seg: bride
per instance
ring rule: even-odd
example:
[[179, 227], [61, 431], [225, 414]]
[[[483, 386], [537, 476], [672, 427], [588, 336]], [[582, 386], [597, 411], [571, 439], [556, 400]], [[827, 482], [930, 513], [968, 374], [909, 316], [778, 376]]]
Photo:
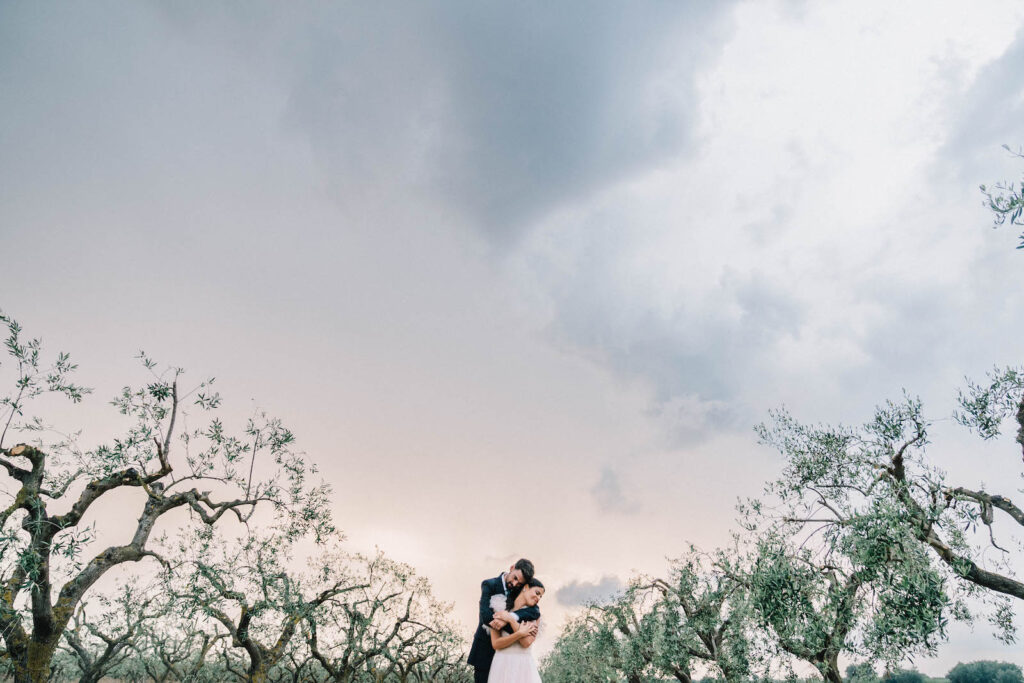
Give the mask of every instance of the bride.
[[539, 627], [539, 621], [519, 623], [507, 612], [497, 611], [507, 608], [513, 611], [526, 607], [536, 607], [545, 591], [543, 584], [534, 577], [522, 589], [511, 606], [506, 604], [503, 595], [497, 595], [492, 598], [492, 602], [501, 601], [501, 604], [495, 605], [495, 618], [508, 622], [511, 633], [505, 633], [491, 629], [490, 635], [495, 654], [492, 662], [487, 683], [541, 683], [537, 663], [530, 648], [534, 641]]

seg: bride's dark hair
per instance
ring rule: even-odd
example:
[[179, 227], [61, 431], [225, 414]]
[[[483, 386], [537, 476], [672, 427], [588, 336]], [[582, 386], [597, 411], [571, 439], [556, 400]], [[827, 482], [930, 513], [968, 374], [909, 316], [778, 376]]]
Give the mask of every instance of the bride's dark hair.
[[520, 587], [517, 591], [508, 593], [506, 604], [506, 611], [512, 611], [514, 606], [515, 600], [524, 587], [538, 587], [543, 589], [544, 587], [543, 583], [535, 577], [528, 580], [524, 586]]

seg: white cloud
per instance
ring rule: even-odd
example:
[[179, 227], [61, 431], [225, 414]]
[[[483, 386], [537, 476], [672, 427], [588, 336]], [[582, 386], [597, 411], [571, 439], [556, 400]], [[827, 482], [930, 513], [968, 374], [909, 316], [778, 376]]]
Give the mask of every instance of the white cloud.
[[608, 575], [595, 582], [573, 581], [557, 589], [554, 596], [561, 605], [572, 607], [605, 602], [624, 590], [625, 586], [619, 578], [612, 575]]

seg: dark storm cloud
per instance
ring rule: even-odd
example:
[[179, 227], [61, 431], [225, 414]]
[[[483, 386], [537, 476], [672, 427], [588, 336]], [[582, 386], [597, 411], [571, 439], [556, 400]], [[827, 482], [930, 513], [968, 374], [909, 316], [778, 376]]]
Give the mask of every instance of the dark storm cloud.
[[605, 576], [596, 582], [574, 581], [561, 587], [556, 591], [555, 596], [559, 604], [569, 607], [575, 607], [589, 604], [606, 602], [623, 591], [625, 587], [622, 581], [614, 576]]
[[[0, 166], [0, 197], [61, 196], [64, 201], [116, 206], [135, 202], [144, 214], [163, 206], [192, 206], [200, 199], [230, 207], [301, 176], [281, 162], [282, 140], [306, 142], [332, 196], [354, 214], [371, 215], [390, 205], [436, 208], [483, 233], [492, 244], [506, 247], [542, 214], [693, 150], [697, 76], [722, 48], [732, 3], [531, 3], [511, 5], [493, 3], [313, 4], [286, 7], [269, 3], [208, 7], [198, 4], [103, 3], [101, 12], [76, 6], [56, 14], [42, 6], [4, 5], [0, 47], [12, 101], [0, 114], [0, 128], [11, 163]], [[614, 288], [615, 251], [600, 254], [589, 279], [555, 283], [559, 323], [572, 343], [607, 359], [619, 374], [655, 378], [659, 403], [685, 392], [711, 401], [729, 393], [720, 372], [708, 363], [700, 340], [679, 344], [678, 328], [721, 324], [685, 313], [667, 318], [641, 313], [633, 320], [616, 319]], [[168, 248], [217, 264], [233, 260], [238, 234], [199, 226], [221, 220], [208, 212], [180, 226]], [[628, 241], [631, 216], [625, 211], [597, 234], [594, 249], [616, 250], [605, 237], [618, 232]], [[111, 226], [111, 240], [130, 246], [151, 222], [125, 221], [125, 227]], [[311, 227], [298, 222], [288, 228], [308, 237]], [[261, 228], [253, 227], [246, 244], [259, 242]], [[703, 411], [721, 421], [723, 411]], [[682, 416], [678, 405], [664, 412]]]
[[389, 185], [395, 194], [419, 189], [441, 197], [493, 240], [505, 244], [543, 212], [680, 153], [691, 147], [695, 107], [694, 78], [720, 33], [727, 4], [674, 3], [636, 4], [607, 2], [546, 3], [537, 1], [511, 5], [486, 2], [419, 4], [397, 10], [389, 4], [337, 9], [335, 17], [309, 29], [291, 94], [288, 117], [305, 133], [343, 202], [353, 198], [363, 180]]
[[541, 211], [680, 152], [691, 140], [695, 106], [693, 83], [698, 64], [705, 58], [723, 6], [680, 3], [637, 4], [608, 2], [549, 3], [536, 1], [524, 4], [472, 3], [446, 14], [446, 51], [458, 105], [453, 149], [459, 151], [441, 181], [453, 188], [460, 201], [473, 208], [488, 232], [500, 235], [518, 227]]

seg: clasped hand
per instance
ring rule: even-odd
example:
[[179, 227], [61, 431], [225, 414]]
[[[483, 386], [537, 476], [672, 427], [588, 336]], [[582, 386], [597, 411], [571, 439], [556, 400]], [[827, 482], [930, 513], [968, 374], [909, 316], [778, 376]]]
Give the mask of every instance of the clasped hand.
[[[500, 631], [507, 625], [517, 620], [507, 611], [494, 612], [494, 618], [489, 624], [490, 628]], [[538, 627], [536, 622], [527, 622], [517, 631], [525, 636], [535, 636], [537, 632]]]

